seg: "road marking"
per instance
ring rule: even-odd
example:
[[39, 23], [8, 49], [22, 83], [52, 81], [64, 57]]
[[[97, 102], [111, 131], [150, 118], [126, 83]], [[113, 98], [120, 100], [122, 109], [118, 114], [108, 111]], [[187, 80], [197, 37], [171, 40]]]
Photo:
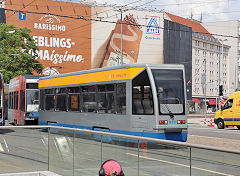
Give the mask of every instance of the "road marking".
[[7, 152], [9, 152], [9, 148], [5, 139], [6, 138], [3, 138], [5, 145], [7, 149]]
[[46, 145], [44, 140], [41, 138], [42, 143], [45, 145]]
[[42, 142], [45, 147], [49, 146], [48, 145], [46, 141], [48, 141], [48, 139], [44, 136], [42, 136], [41, 139]]
[[0, 152], [4, 152], [4, 150], [0, 142]]
[[[147, 157], [143, 156], [139, 156], [141, 158], [150, 160], [157, 161], [164, 163], [175, 165], [189, 168], [190, 166], [178, 163], [176, 163], [168, 161], [158, 159], [154, 158]], [[197, 167], [193, 167], [193, 166], [190, 168], [203, 171], [212, 173], [225, 176], [235, 176], [233, 175], [227, 174], [214, 171], [210, 170]], [[133, 154], [129, 153], [126, 154], [129, 155], [130, 155], [138, 157], [138, 155]]]

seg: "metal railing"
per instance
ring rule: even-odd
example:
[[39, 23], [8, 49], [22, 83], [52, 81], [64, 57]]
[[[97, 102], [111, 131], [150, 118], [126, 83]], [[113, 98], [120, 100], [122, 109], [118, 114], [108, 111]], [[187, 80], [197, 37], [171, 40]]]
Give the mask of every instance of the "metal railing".
[[135, 176], [154, 175], [209, 175], [218, 175], [231, 176], [240, 174], [240, 151], [226, 149], [180, 142], [119, 134], [105, 132], [54, 126], [6, 126], [0, 128], [0, 164], [0, 174], [14, 172], [26, 172], [46, 170], [62, 175], [72, 176], [81, 175], [97, 175], [101, 165], [106, 159], [116, 159], [121, 165], [125, 175]]

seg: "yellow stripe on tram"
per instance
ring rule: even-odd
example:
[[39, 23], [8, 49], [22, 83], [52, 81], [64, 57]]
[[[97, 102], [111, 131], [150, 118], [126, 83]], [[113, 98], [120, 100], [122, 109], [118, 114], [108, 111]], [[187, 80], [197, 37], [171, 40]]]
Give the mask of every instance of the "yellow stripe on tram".
[[145, 67], [138, 67], [136, 68], [129, 68], [114, 70], [110, 70], [101, 72], [89, 73], [85, 74], [68, 76], [64, 77], [54, 78], [49, 79], [39, 80], [39, 87], [50, 87], [57, 86], [70, 85], [86, 83], [98, 82], [109, 81], [119, 80], [130, 79], [134, 78], [134, 77], [145, 69]]

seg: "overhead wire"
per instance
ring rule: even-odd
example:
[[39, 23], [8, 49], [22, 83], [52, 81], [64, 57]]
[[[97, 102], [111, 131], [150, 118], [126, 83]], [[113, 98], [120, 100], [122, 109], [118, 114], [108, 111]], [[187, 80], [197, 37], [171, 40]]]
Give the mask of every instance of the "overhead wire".
[[[141, 0], [136, 0], [138, 1], [134, 1], [130, 3], [120, 6], [117, 6], [114, 8], [119, 9], [120, 9], [127, 8], [129, 5], [137, 3], [143, 1]], [[93, 23], [92, 21], [91, 25], [95, 23], [99, 21], [102, 21], [102, 19], [112, 18], [112, 17], [116, 16], [122, 12], [117, 12], [119, 13], [116, 13], [110, 16], [106, 17], [96, 17], [100, 19], [94, 21]], [[154, 1], [155, 1], [157, 0], [153, 0], [151, 1], [150, 1], [141, 5], [137, 6], [140, 7], [143, 5], [148, 4]], [[72, 32], [74, 30], [79, 29], [78, 27], [73, 29], [72, 29], [67, 32]], [[86, 25], [80, 27], [85, 27], [90, 25], [90, 24], [86, 24]], [[105, 11], [98, 13], [98, 15], [102, 13], [107, 12]], [[81, 32], [83, 32], [86, 30], [81, 30]], [[60, 35], [62, 34], [58, 34], [56, 35]], [[127, 11], [126, 9], [124, 10]], [[66, 33], [61, 33], [64, 34]], [[115, 11], [117, 11], [116, 9]]]
[[[137, 0], [135, 1], [134, 1], [130, 3], [126, 4], [122, 6], [120, 6], [117, 8], [123, 8], [135, 3], [137, 3], [143, 0]], [[99, 15], [103, 13], [108, 13], [106, 12], [114, 11], [114, 9], [115, 8], [117, 7], [112, 7], [113, 9], [110, 9], [103, 11], [98, 13], [97, 15]], [[81, 26], [81, 28], [86, 27], [93, 24], [94, 23], [98, 22], [96, 21], [94, 22], [92, 22], [92, 23]], [[70, 30], [68, 30], [67, 33], [71, 32], [74, 30], [76, 30], [80, 28], [78, 27], [76, 28], [74, 28]], [[114, 14], [114, 15], [106, 17], [104, 17], [104, 19], [113, 17], [117, 15], [118, 14]], [[65, 35], [66, 33], [66, 32], [64, 32], [60, 34], [54, 34], [57, 35]], [[93, 17], [90, 15], [86, 16], [84, 16], [85, 18], [88, 17]], [[102, 20], [102, 17], [99, 17], [100, 21]], [[74, 20], [70, 20], [68, 21], [72, 21]], [[78, 32], [80, 32], [79, 30]]]
[[[97, 22], [106, 22], [113, 23], [110, 21], [105, 21], [107, 20], [103, 21], [102, 19], [98, 20], [100, 19], [97, 20], [92, 18], [90, 19], [89, 20]], [[134, 3], [136, 3], [141, 1], [143, 0], [139, 0], [132, 2], [125, 5], [119, 7], [123, 7], [122, 8], [130, 5]], [[233, 37], [237, 38], [239, 37], [225, 35], [213, 34], [211, 35], [213, 35], [225, 37]], [[149, 4], [157, 0], [153, 0], [148, 2], [147, 2], [136, 7], [138, 7], [143, 6], [147, 4]], [[32, 2], [27, 5], [28, 6], [32, 4], [35, 0], [32, 1]], [[73, 17], [67, 16], [61, 16], [64, 17], [72, 18]], [[77, 28], [74, 29], [71, 29], [69, 32], [73, 30], [79, 29]], [[198, 32], [196, 33], [206, 34], [208, 33], [204, 33]], [[87, 16], [82, 16], [85, 18], [84, 20], [88, 19], [85, 17]], [[33, 13], [39, 13], [37, 12], [30, 12]], [[56, 14], [52, 14], [56, 16], [58, 15]], [[76, 19], [77, 19], [79, 18], [74, 18], [73, 20]], [[105, 13], [103, 12], [105, 11], [101, 12], [99, 13]], [[57, 35], [61, 35], [59, 34], [54, 34]], [[68, 1], [64, 1], [62, 2], [66, 2]], [[113, 14], [111, 17], [114, 16]], [[72, 20], [68, 20], [71, 21], [72, 21]], [[140, 25], [143, 26], [145, 25]], [[85, 26], [80, 26], [83, 27]], [[58, 16], [60, 16], [59, 14]]]

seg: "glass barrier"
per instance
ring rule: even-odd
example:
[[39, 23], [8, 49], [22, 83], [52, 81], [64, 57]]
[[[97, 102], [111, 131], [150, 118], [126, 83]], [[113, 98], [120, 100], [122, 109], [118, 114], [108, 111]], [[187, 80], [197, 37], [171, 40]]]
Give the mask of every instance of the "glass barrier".
[[[177, 143], [172, 141], [171, 144], [163, 144], [145, 141], [141, 138], [136, 140], [137, 136], [132, 139], [120, 137], [110, 136], [102, 134], [94, 134], [79, 130], [71, 131], [73, 129], [60, 128], [62, 129], [50, 128], [20, 127], [0, 128], [0, 174], [43, 171], [50, 171], [60, 175], [69, 176], [87, 176], [98, 175], [101, 165], [107, 160], [112, 159], [119, 162], [125, 175], [136, 176], [145, 176], [149, 175], [154, 176], [164, 175], [173, 176], [209, 176], [218, 175], [227, 176], [239, 175], [240, 171], [240, 161], [239, 152], [231, 153], [227, 151], [216, 151], [217, 149], [210, 150], [210, 148], [202, 149], [195, 148], [200, 146], [195, 146], [184, 143]], [[146, 140], [153, 141], [152, 139], [144, 139]]]
[[0, 174], [7, 173], [11, 173], [28, 172], [37, 171], [48, 170], [48, 134], [46, 130], [40, 129], [35, 129], [13, 128], [0, 128]]
[[192, 166], [191, 164], [192, 171], [191, 171], [193, 176], [197, 176], [201, 175], [208, 176], [216, 175], [223, 176], [227, 176], [239, 175], [240, 171], [240, 159], [239, 155], [229, 153], [214, 151], [192, 148], [191, 160]]
[[74, 137], [73, 132], [64, 130], [60, 130], [51, 128], [49, 132], [50, 132], [49, 147], [49, 170], [55, 173], [60, 174], [66, 176], [72, 176], [73, 174], [73, 145]]
[[99, 167], [100, 169], [101, 159], [101, 139], [95, 139], [93, 134], [74, 132], [74, 176], [89, 176], [98, 175]]
[[190, 175], [190, 157], [189, 153], [190, 149], [187, 147], [177, 146], [171, 145], [167, 145], [155, 143], [150, 142], [140, 141], [139, 146], [139, 168], [140, 176], [150, 175], [152, 176], [167, 175], [171, 175], [186, 176]]
[[103, 141], [102, 148], [102, 163], [110, 159], [116, 160], [121, 166], [122, 170], [123, 171], [125, 175], [133, 176], [137, 176], [138, 174], [138, 141], [136, 140], [125, 139], [116, 137], [106, 136], [102, 136]]

